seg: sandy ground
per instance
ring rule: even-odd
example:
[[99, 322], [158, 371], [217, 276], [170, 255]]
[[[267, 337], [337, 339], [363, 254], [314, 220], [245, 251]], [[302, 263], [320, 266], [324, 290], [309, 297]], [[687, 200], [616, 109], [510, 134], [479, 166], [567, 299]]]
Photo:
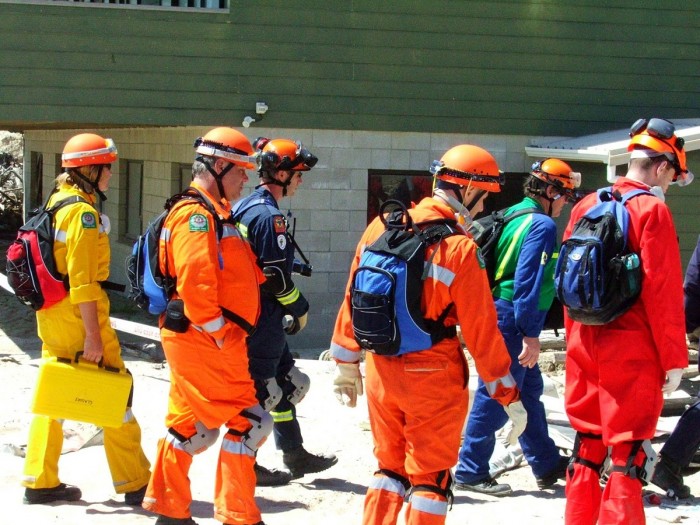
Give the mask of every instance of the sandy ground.
[[[0, 407], [0, 507], [5, 515], [17, 518], [0, 518], [0, 523], [18, 522], [35, 524], [146, 524], [155, 522], [154, 516], [140, 509], [124, 506], [122, 498], [113, 492], [98, 430], [90, 425], [66, 422], [64, 452], [60, 464], [61, 480], [81, 487], [84, 500], [71, 504], [26, 506], [21, 503], [23, 490], [20, 486], [23, 461], [21, 457], [31, 417], [29, 409], [38, 366], [40, 343], [36, 337], [33, 314], [0, 288], [0, 381], [3, 401]], [[341, 525], [360, 524], [364, 494], [375, 466], [364, 398], [356, 409], [339, 406], [332, 393], [333, 364], [313, 359], [300, 359], [297, 365], [312, 377], [312, 389], [298, 408], [307, 450], [335, 453], [339, 458], [338, 464], [325, 472], [307, 476], [281, 488], [258, 488], [256, 498], [267, 525], [332, 523]], [[565, 502], [562, 482], [550, 490], [539, 491], [529, 468], [525, 466], [504, 474], [499, 480], [513, 485], [513, 496], [501, 499], [457, 492], [447, 523], [494, 524], [562, 523]], [[143, 428], [143, 445], [148, 457], [153, 459], [157, 439], [164, 434], [163, 420], [167, 403], [168, 364], [138, 358], [125, 351], [127, 365], [135, 377], [134, 412]], [[193, 517], [201, 525], [218, 523], [213, 519], [212, 498], [217, 446], [196, 457], [190, 474], [194, 499], [192, 510]], [[694, 499], [682, 506], [662, 497], [659, 503], [646, 506], [647, 519], [650, 524], [674, 523], [700, 524], [700, 508]], [[259, 452], [259, 461], [265, 466], [282, 466], [271, 439]], [[695, 493], [700, 495], [700, 472], [685, 478]]]

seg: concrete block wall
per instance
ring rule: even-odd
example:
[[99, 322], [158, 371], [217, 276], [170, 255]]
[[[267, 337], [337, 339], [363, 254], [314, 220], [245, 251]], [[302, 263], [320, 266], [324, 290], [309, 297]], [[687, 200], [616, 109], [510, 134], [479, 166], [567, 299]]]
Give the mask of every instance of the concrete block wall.
[[[491, 151], [504, 171], [527, 171], [530, 163], [524, 153], [529, 137], [519, 136], [476, 135], [330, 130], [278, 129], [256, 127], [242, 130], [252, 140], [259, 136], [286, 137], [299, 140], [319, 158], [317, 166], [304, 176], [301, 188], [294, 198], [281, 200], [280, 207], [284, 212], [291, 211], [296, 220], [296, 240], [315, 268], [311, 278], [299, 276], [294, 280], [311, 303], [308, 328], [288, 340], [292, 349], [324, 349], [328, 347], [337, 312], [347, 283], [349, 266], [357, 243], [366, 225], [368, 169], [398, 169], [426, 171], [432, 160], [440, 158], [447, 149], [459, 143], [477, 144]], [[142, 219], [144, 226], [160, 212], [173, 187], [174, 164], [188, 164], [193, 161], [193, 140], [209, 131], [209, 127], [108, 129], [95, 131], [116, 141], [121, 159], [143, 162], [144, 187], [142, 202]], [[123, 207], [127, 198], [124, 162], [115, 170], [103, 211], [111, 218], [113, 229], [111, 236], [112, 261], [111, 280], [125, 283], [124, 264], [132, 245], [122, 239], [125, 223]], [[31, 158], [29, 152], [41, 152], [44, 157], [44, 189], [52, 188], [55, 170], [54, 157], [61, 152], [66, 140], [76, 133], [96, 130], [57, 130], [53, 131], [28, 131], [25, 135], [25, 159]], [[257, 176], [251, 171], [246, 193], [257, 183]]]

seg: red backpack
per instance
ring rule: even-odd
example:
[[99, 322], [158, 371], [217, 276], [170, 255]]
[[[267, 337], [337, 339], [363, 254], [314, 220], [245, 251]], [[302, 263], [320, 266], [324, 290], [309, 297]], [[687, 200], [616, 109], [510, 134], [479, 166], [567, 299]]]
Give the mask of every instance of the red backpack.
[[66, 296], [69, 288], [67, 278], [57, 272], [53, 251], [54, 241], [54, 215], [62, 207], [86, 200], [78, 196], [73, 196], [58, 202], [49, 208], [45, 205], [40, 209], [19, 229], [16, 240], [8, 247], [6, 267], [8, 281], [19, 301], [35, 310], [40, 310], [54, 305]]

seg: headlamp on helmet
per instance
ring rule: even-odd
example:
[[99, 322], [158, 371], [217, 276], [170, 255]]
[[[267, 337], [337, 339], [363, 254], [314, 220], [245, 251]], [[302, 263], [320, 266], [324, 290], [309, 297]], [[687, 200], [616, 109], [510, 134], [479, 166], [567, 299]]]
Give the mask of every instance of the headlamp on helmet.
[[290, 171], [307, 171], [314, 167], [318, 162], [318, 158], [314, 155], [299, 142], [288, 139], [268, 139], [264, 137], [259, 137], [254, 144], [259, 151], [258, 162], [258, 171], [263, 172]]

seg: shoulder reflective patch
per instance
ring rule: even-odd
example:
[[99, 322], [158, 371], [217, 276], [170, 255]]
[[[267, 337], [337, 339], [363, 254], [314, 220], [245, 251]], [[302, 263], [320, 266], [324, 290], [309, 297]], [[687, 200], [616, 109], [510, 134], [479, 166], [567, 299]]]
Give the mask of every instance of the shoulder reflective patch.
[[84, 212], [81, 216], [81, 223], [83, 228], [88, 229], [93, 229], [97, 227], [97, 220], [95, 214], [91, 212]]
[[190, 216], [189, 221], [189, 230], [192, 232], [209, 232], [209, 225], [206, 217], [202, 214], [197, 213]]
[[282, 234], [277, 236], [277, 243], [281, 251], [285, 249], [287, 244], [286, 235]]
[[541, 261], [541, 265], [543, 266], [547, 264], [548, 258], [547, 253], [543, 251], [542, 254]]
[[276, 215], [275, 217], [274, 215], [274, 227], [275, 233], [282, 233], [286, 232], [286, 227], [283, 216]]
[[482, 253], [480, 248], [478, 247], [477, 246], [476, 253], [476, 257], [480, 267], [483, 269], [485, 268], [485, 261]]

